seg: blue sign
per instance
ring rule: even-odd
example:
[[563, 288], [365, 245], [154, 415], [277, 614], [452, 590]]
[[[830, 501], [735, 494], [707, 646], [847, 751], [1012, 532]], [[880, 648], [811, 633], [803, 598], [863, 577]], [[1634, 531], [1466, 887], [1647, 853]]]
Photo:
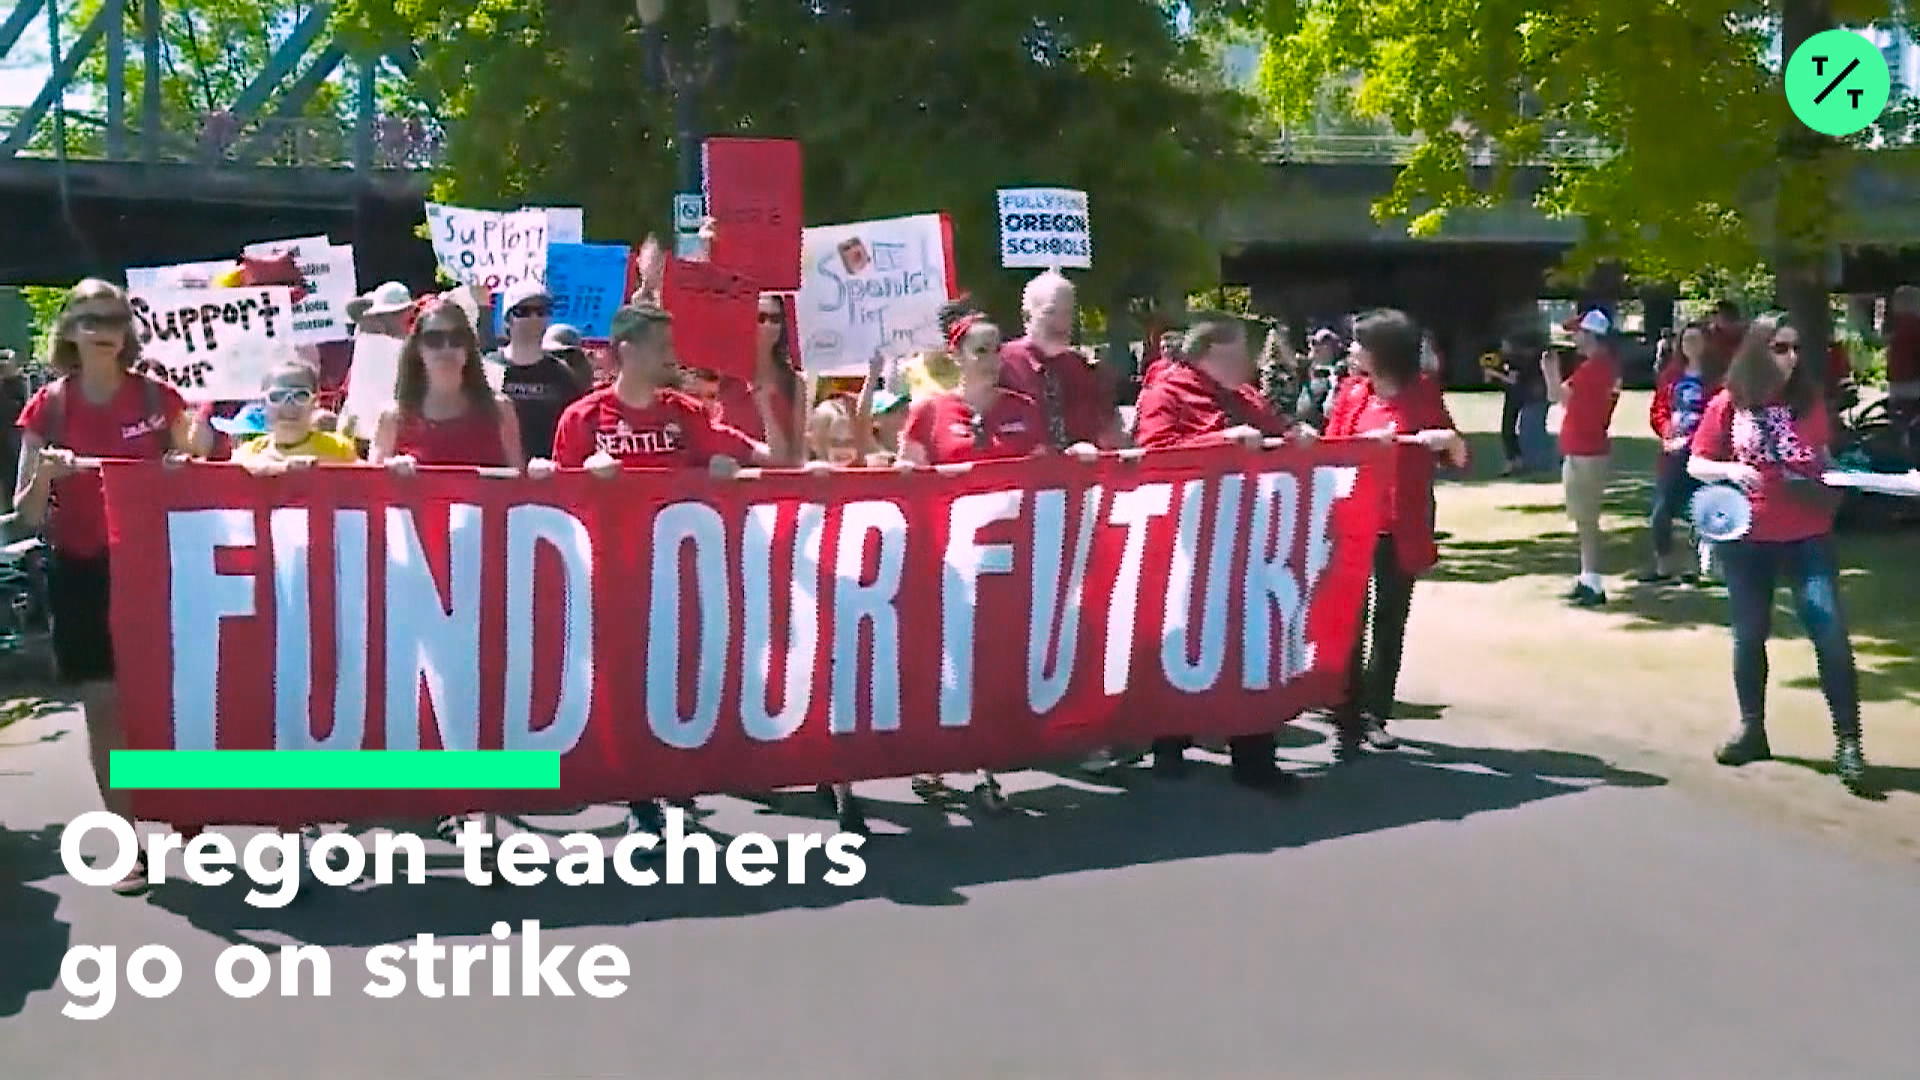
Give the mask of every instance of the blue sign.
[[[546, 285], [553, 302], [552, 322], [573, 325], [587, 340], [608, 338], [613, 313], [626, 299], [630, 248], [626, 245], [550, 243], [547, 250]], [[495, 337], [504, 343], [506, 336], [504, 313], [497, 308], [498, 295], [494, 315]]]

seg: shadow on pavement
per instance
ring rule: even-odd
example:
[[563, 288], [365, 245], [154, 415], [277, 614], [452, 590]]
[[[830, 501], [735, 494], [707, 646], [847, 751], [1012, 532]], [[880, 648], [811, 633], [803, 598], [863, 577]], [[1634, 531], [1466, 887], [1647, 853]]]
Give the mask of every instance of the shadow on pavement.
[[[874, 837], [861, 851], [869, 873], [859, 885], [841, 889], [818, 880], [827, 867], [818, 851], [808, 857], [809, 885], [740, 886], [723, 877], [712, 886], [563, 886], [550, 879], [536, 887], [477, 888], [458, 876], [430, 876], [425, 884], [377, 886], [369, 880], [348, 889], [307, 888], [290, 908], [263, 911], [244, 903], [244, 883], [209, 889], [174, 880], [154, 890], [152, 900], [208, 932], [233, 941], [262, 930], [325, 946], [369, 947], [426, 932], [457, 936], [485, 935], [495, 920], [538, 919], [545, 928], [608, 926], [698, 918], [734, 918], [790, 909], [822, 909], [865, 899], [912, 905], [964, 905], [966, 887], [1229, 854], [1263, 853], [1345, 836], [1507, 809], [1600, 785], [1643, 787], [1665, 784], [1661, 777], [1618, 769], [1590, 755], [1548, 750], [1502, 750], [1409, 742], [1407, 752], [1380, 755], [1312, 780], [1298, 799], [1278, 801], [1236, 788], [1221, 767], [1200, 767], [1185, 781], [1161, 781], [1133, 769], [1122, 788], [1057, 785], [1013, 793], [1008, 814], [974, 819], [972, 826], [949, 826], [944, 808], [864, 799], [869, 819], [910, 831]], [[825, 816], [824, 804], [805, 795], [776, 800], [783, 812]], [[450, 850], [436, 846], [438, 868], [458, 865]], [[785, 831], [766, 826], [779, 842]], [[713, 832], [722, 848], [730, 838]]]
[[55, 986], [70, 937], [70, 926], [55, 916], [59, 900], [54, 893], [30, 885], [62, 873], [58, 852], [60, 826], [50, 826], [31, 832], [0, 829], [0, 1019], [20, 1014], [29, 996]]

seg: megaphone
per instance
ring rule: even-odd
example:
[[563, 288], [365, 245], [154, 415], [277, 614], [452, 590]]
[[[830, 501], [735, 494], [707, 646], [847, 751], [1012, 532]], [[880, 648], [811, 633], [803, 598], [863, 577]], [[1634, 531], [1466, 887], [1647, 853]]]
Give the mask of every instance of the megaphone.
[[1738, 540], [1747, 534], [1752, 524], [1752, 504], [1746, 494], [1736, 487], [1725, 484], [1715, 484], [1702, 487], [1696, 492], [1691, 503], [1691, 516], [1696, 534], [1703, 539], [1718, 543]]

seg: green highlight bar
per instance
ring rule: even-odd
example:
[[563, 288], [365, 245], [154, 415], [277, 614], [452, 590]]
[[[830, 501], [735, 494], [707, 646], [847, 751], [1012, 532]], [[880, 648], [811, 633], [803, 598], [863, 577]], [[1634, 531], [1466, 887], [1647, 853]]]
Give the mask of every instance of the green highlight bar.
[[234, 750], [188, 751], [115, 750], [110, 753], [110, 787], [122, 790], [557, 790], [560, 786], [560, 754], [549, 751], [497, 750], [461, 751], [435, 750], [404, 751], [384, 750]]

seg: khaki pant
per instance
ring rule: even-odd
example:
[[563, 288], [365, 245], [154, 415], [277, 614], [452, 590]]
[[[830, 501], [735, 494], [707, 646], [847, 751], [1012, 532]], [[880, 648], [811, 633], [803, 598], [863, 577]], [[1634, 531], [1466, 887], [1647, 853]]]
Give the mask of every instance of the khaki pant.
[[1563, 485], [1568, 516], [1576, 525], [1597, 528], [1610, 466], [1610, 455], [1595, 456], [1567, 456], [1563, 462]]

